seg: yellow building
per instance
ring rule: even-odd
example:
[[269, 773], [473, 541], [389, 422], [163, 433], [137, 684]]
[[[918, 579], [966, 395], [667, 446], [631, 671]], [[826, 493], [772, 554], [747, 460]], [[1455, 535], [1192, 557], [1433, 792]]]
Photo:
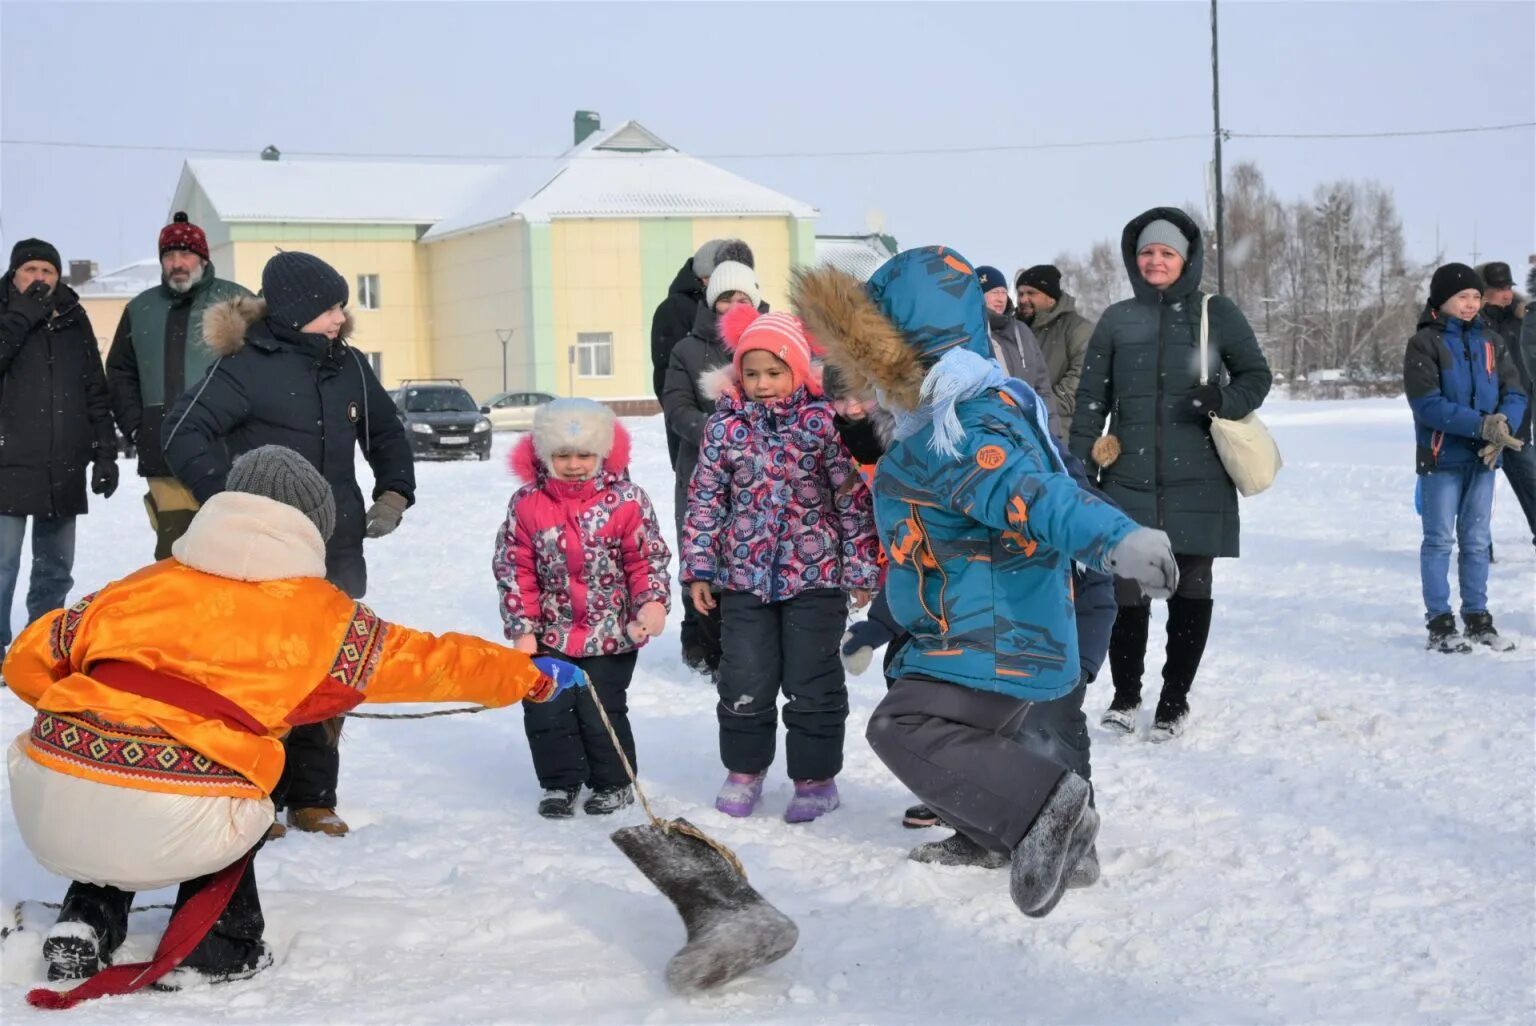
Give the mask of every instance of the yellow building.
[[196, 159], [186, 162], [169, 211], [183, 210], [206, 231], [215, 272], [256, 291], [265, 262], [279, 250], [306, 250], [328, 261], [350, 281], [357, 328], [353, 344], [372, 358], [387, 388], [406, 378], [459, 378], [479, 400], [508, 388], [612, 400], [651, 399], [650, 318], [683, 264], [703, 242], [716, 238], [743, 238], [752, 248], [765, 298], [778, 309], [786, 306], [789, 270], [815, 262], [814, 208], [676, 150], [634, 121], [603, 131], [586, 111], [576, 118], [576, 145], [557, 160], [487, 165]]
[[142, 291], [160, 284], [161, 269], [158, 259], [151, 258], [132, 263], [94, 276], [78, 286], [73, 286], [90, 321], [104, 360], [110, 346], [127, 303]]
[[578, 140], [553, 171], [510, 168], [480, 198], [424, 233], [433, 313], [433, 367], [437, 376], [458, 377], [480, 398], [503, 387], [501, 338], [509, 338], [504, 386], [609, 400], [651, 398], [650, 320], [679, 270], [701, 244], [715, 238], [741, 238], [752, 247], [765, 298], [776, 308], [785, 308], [790, 268], [814, 263], [814, 208], [685, 154], [632, 121]]

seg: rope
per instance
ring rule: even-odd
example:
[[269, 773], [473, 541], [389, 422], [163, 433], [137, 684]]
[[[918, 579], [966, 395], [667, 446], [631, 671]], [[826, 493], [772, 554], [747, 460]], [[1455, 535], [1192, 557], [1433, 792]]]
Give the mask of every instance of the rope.
[[[23, 914], [23, 906], [30, 904], [61, 912], [63, 905], [58, 902], [39, 901], [32, 899], [22, 899], [15, 904], [12, 910], [12, 924], [0, 927], [0, 942], [15, 933], [23, 931], [24, 927]], [[130, 909], [130, 914], [153, 910], [175, 908], [171, 903], [154, 904], [135, 906]]]
[[599, 698], [594, 683], [589, 679], [586, 687], [645, 812], [654, 826], [666, 833], [677, 833], [697, 839], [719, 853], [744, 880], [747, 876], [746, 871], [738, 858], [732, 850], [705, 834], [695, 826], [680, 820], [663, 820], [655, 814], [605, 709]]
[[417, 713], [368, 713], [352, 711], [345, 714], [346, 718], [378, 719], [385, 720], [416, 720], [464, 714], [474, 714], [487, 711], [488, 707], [480, 706], [458, 708]]

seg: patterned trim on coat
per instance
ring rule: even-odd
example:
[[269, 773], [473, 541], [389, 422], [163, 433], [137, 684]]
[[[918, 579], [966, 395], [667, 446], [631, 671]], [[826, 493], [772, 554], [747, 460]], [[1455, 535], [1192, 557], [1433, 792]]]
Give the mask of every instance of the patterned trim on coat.
[[67, 609], [55, 620], [50, 636], [52, 654], [56, 662], [69, 663], [74, 641], [85, 612], [98, 593], [94, 592], [83, 597]]
[[355, 604], [354, 612], [331, 668], [327, 674], [327, 678], [355, 690], [365, 690], [382, 655], [389, 625], [361, 602]]
[[86, 712], [71, 714], [38, 712], [30, 735], [33, 746], [54, 759], [87, 772], [121, 779], [125, 785], [156, 790], [168, 784], [183, 788], [205, 788], [226, 795], [232, 787], [254, 798], [264, 797], [262, 790], [236, 771], [199, 753], [156, 728], [141, 728], [118, 724]]

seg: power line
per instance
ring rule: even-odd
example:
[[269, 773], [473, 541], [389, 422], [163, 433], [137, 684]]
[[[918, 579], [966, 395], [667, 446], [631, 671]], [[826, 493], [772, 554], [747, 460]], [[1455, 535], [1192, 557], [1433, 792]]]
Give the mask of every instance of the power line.
[[[1207, 139], [1207, 133], [1182, 134], [1126, 138], [952, 147], [923, 147], [857, 150], [728, 152], [688, 154], [701, 159], [833, 159], [997, 153], [1136, 146]], [[1417, 130], [1323, 133], [1255, 133], [1227, 130], [1222, 133], [1226, 139], [1278, 140], [1350, 140], [1421, 137], [1509, 131], [1536, 128], [1536, 122], [1517, 122], [1505, 124]], [[283, 156], [315, 158], [510, 162], [515, 161], [555, 161], [567, 159], [566, 154], [500, 153], [466, 154], [376, 152], [308, 151], [286, 151]], [[0, 139], [0, 145], [77, 149], [250, 156], [260, 151], [256, 148], [191, 147], [167, 145], [105, 143], [31, 139]], [[602, 159], [616, 159], [612, 154]]]

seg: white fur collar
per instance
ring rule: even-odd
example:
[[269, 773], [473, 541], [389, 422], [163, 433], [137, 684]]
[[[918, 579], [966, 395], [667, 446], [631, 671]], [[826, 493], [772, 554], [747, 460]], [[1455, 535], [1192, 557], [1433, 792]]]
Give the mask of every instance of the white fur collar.
[[247, 493], [225, 491], [212, 497], [198, 511], [185, 534], [173, 544], [173, 556], [180, 562], [195, 569], [221, 577], [245, 581], [262, 581], [325, 576], [325, 544], [314, 524], [297, 509], [268, 498]]

